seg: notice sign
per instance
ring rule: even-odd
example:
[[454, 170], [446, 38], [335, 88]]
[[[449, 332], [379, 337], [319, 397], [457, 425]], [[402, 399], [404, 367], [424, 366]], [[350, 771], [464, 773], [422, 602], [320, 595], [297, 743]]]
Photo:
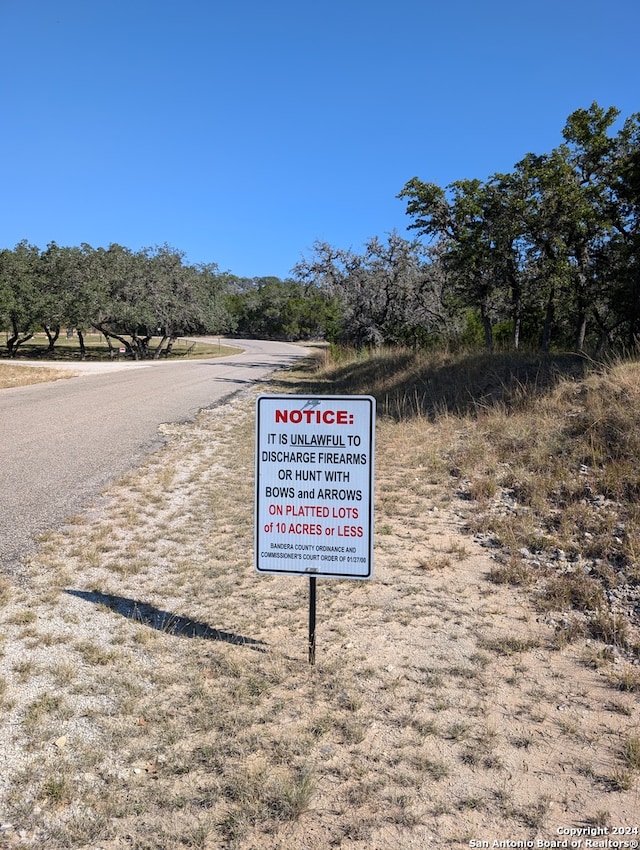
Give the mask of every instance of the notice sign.
[[255, 565], [259, 573], [306, 575], [331, 578], [370, 579], [373, 571], [373, 498], [375, 399], [368, 396], [264, 396], [257, 399], [256, 432], [256, 510]]

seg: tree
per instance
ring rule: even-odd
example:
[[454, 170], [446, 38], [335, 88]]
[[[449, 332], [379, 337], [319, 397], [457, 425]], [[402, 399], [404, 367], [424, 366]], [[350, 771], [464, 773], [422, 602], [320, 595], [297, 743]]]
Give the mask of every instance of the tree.
[[[187, 333], [206, 332], [219, 332], [229, 326], [230, 318], [224, 302], [226, 276], [219, 276], [215, 264], [191, 266], [184, 262], [185, 254], [167, 245], [145, 249], [135, 253], [114, 243], [107, 250], [99, 252], [98, 261], [107, 292], [99, 313], [92, 323], [109, 340], [116, 339], [134, 359], [156, 358], [169, 353], [177, 337]], [[160, 342], [151, 350], [151, 341], [154, 336], [160, 336]]]
[[537, 156], [530, 154], [517, 165], [519, 172], [528, 185], [528, 196], [526, 218], [527, 242], [527, 261], [529, 276], [537, 295], [535, 307], [543, 314], [541, 345], [543, 351], [548, 351], [557, 319], [558, 303], [566, 312], [572, 296], [572, 278], [576, 269], [572, 263], [571, 238], [573, 222], [572, 205], [576, 201], [571, 170], [562, 151], [556, 150], [551, 155]]
[[208, 334], [219, 334], [233, 332], [236, 328], [236, 321], [230, 309], [228, 299], [235, 277], [227, 272], [219, 272], [217, 265], [213, 263], [192, 266], [194, 296], [198, 306], [188, 328], [189, 332], [200, 332]]
[[99, 275], [104, 279], [105, 291], [105, 299], [99, 306], [99, 311], [92, 321], [93, 326], [105, 336], [109, 345], [111, 356], [115, 356], [112, 340], [117, 340], [134, 360], [146, 356], [146, 349], [149, 337], [147, 330], [154, 319], [145, 295], [144, 270], [145, 261], [141, 254], [135, 254], [128, 248], [113, 243], [106, 249], [98, 249], [95, 259], [99, 266]]
[[514, 346], [518, 347], [525, 317], [539, 327], [542, 349], [549, 350], [553, 338], [583, 350], [588, 337], [593, 345], [597, 330], [600, 338], [615, 339], [625, 327], [628, 341], [634, 343], [640, 329], [640, 283], [638, 279], [638, 177], [640, 122], [638, 114], [630, 117], [616, 136], [609, 133], [619, 113], [616, 108], [603, 109], [594, 102], [589, 109], [577, 110], [569, 116], [563, 131], [564, 142], [547, 155], [526, 154], [511, 174], [493, 176], [487, 181], [459, 180], [444, 188], [412, 178], [398, 196], [407, 199], [407, 213], [413, 220], [411, 226], [436, 247], [447, 277], [446, 289], [460, 308], [477, 311], [483, 326], [486, 346], [491, 349], [495, 322], [509, 316]]
[[609, 225], [609, 234], [596, 259], [599, 284], [599, 297], [593, 311], [601, 333], [601, 340], [607, 339], [632, 348], [637, 346], [640, 336], [640, 113], [632, 114], [613, 138], [603, 137], [603, 132], [597, 121], [606, 122], [609, 115], [602, 116], [595, 103], [590, 109], [575, 112], [564, 134], [575, 149], [575, 156], [599, 188], [600, 204]]
[[546, 293], [545, 315], [542, 343], [543, 350], [549, 349], [554, 325], [560, 320], [565, 328], [564, 341], [583, 351], [589, 327], [597, 316], [603, 322], [603, 260], [611, 255], [611, 241], [618, 202], [612, 184], [616, 142], [608, 133], [619, 112], [614, 108], [604, 110], [595, 103], [587, 110], [578, 110], [570, 115], [563, 131], [565, 143], [543, 156], [527, 155], [516, 167], [529, 186], [529, 201], [527, 221], [530, 267], [535, 270], [540, 290]]
[[637, 348], [640, 343], [640, 113], [636, 113], [627, 120], [616, 141], [616, 164], [614, 174], [618, 202], [615, 208], [617, 214], [613, 218], [613, 226], [620, 246], [618, 252], [618, 278], [621, 283], [621, 297], [618, 308], [627, 319], [626, 345]]
[[94, 252], [90, 245], [84, 244], [80, 247], [60, 247], [53, 241], [41, 255], [41, 280], [43, 300], [41, 322], [49, 341], [49, 351], [52, 353], [62, 324], [77, 330], [82, 360], [86, 355], [84, 340], [84, 332], [89, 328], [101, 302], [105, 301], [105, 294], [100, 288], [93, 271]]
[[143, 356], [147, 355], [149, 342], [154, 333], [160, 334], [161, 338], [152, 355], [156, 360], [161, 354], [165, 345], [170, 349], [178, 335], [187, 331], [195, 325], [200, 314], [198, 305], [194, 271], [183, 264], [184, 254], [165, 245], [145, 252], [144, 293], [138, 296], [140, 302], [143, 297], [149, 311], [149, 318], [144, 326], [145, 335], [142, 339], [140, 352]]
[[0, 319], [9, 332], [7, 339], [7, 346], [10, 357], [15, 357], [19, 347], [32, 338], [40, 323], [42, 312], [42, 298], [39, 277], [39, 262], [40, 256], [38, 248], [24, 240], [17, 244], [13, 250], [3, 249], [0, 253]]
[[434, 281], [425, 262], [426, 250], [416, 242], [409, 242], [394, 232], [388, 236], [386, 243], [375, 237], [367, 241], [363, 254], [337, 249], [326, 243], [316, 242], [313, 247], [314, 252], [310, 259], [303, 258], [294, 269], [294, 273], [305, 285], [314, 287], [338, 304], [339, 320], [332, 329], [331, 339], [351, 342], [358, 346], [376, 346], [386, 343], [393, 344], [415, 342], [441, 330], [443, 311], [439, 296], [431, 285]]
[[504, 313], [507, 292], [511, 292], [514, 344], [519, 345], [522, 306], [521, 251], [523, 197], [515, 191], [519, 184], [515, 178], [497, 174], [486, 183], [476, 179], [455, 181], [444, 189], [433, 183], [424, 183], [415, 177], [406, 184], [398, 197], [407, 199], [407, 213], [414, 219], [409, 229], [415, 229], [437, 245], [441, 262], [448, 273], [450, 290], [462, 307], [477, 310], [482, 324], [486, 349], [493, 350], [493, 326], [498, 317]]
[[238, 282], [237, 290], [231, 298], [232, 309], [236, 317], [238, 333], [247, 336], [295, 340], [324, 338], [333, 319], [333, 304], [320, 291], [299, 281], [270, 276], [248, 279]]
[[69, 267], [67, 281], [67, 299], [66, 316], [70, 327], [76, 329], [81, 353], [81, 359], [85, 360], [86, 354], [84, 336], [100, 315], [102, 308], [108, 303], [108, 290], [105, 270], [100, 261], [99, 252], [86, 243], [82, 243], [79, 249], [73, 249], [68, 259]]

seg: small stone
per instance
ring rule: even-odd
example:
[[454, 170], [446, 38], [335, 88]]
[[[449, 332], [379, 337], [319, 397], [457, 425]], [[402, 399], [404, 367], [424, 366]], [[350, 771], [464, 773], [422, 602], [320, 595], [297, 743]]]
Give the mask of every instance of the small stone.
[[54, 743], [54, 744], [58, 749], [62, 749], [66, 746], [67, 742], [67, 736], [65, 735], [61, 735]]

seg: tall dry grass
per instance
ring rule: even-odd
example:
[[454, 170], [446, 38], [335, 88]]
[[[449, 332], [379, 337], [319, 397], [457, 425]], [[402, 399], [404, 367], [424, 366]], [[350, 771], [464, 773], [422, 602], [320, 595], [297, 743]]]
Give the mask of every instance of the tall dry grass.
[[0, 390], [10, 388], [70, 378], [74, 374], [59, 369], [44, 367], [32, 367], [18, 366], [5, 362], [0, 362]]
[[483, 354], [415, 351], [400, 349], [355, 352], [343, 349], [327, 349], [305, 376], [305, 388], [312, 392], [366, 393], [376, 396], [379, 414], [399, 424], [396, 439], [406, 445], [397, 462], [420, 466], [469, 501], [468, 529], [500, 547], [493, 579], [533, 587], [541, 606], [580, 613], [580, 628], [572, 627], [640, 656], [637, 610], [640, 596], [640, 361], [629, 359], [600, 364], [574, 354], [537, 355], [529, 353]]
[[332, 347], [323, 350], [316, 359], [316, 372], [308, 377], [309, 389], [358, 394], [367, 393], [376, 396], [379, 413], [400, 422], [417, 416], [434, 419], [448, 413], [458, 416], [476, 415], [502, 407], [513, 411], [546, 394], [564, 378], [577, 379], [584, 377], [591, 368], [590, 362], [582, 356], [567, 354], [555, 354], [544, 357], [535, 354], [521, 353], [490, 354], [467, 351], [454, 353], [446, 349], [427, 351], [399, 348], [384, 348], [373, 350]]

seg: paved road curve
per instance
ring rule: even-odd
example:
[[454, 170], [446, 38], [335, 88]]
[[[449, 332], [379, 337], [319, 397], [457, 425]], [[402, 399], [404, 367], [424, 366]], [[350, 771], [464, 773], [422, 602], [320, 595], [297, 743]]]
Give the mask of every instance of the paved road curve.
[[218, 359], [173, 362], [111, 364], [101, 371], [83, 371], [78, 378], [0, 391], [0, 571], [13, 571], [21, 556], [33, 548], [35, 535], [60, 524], [64, 519], [82, 509], [109, 481], [137, 465], [148, 451], [160, 445], [159, 424], [192, 419], [198, 411], [219, 403], [247, 384], [262, 380], [275, 369], [289, 365], [306, 352], [302, 348], [286, 343], [240, 340], [222, 340], [245, 349], [243, 353]]

